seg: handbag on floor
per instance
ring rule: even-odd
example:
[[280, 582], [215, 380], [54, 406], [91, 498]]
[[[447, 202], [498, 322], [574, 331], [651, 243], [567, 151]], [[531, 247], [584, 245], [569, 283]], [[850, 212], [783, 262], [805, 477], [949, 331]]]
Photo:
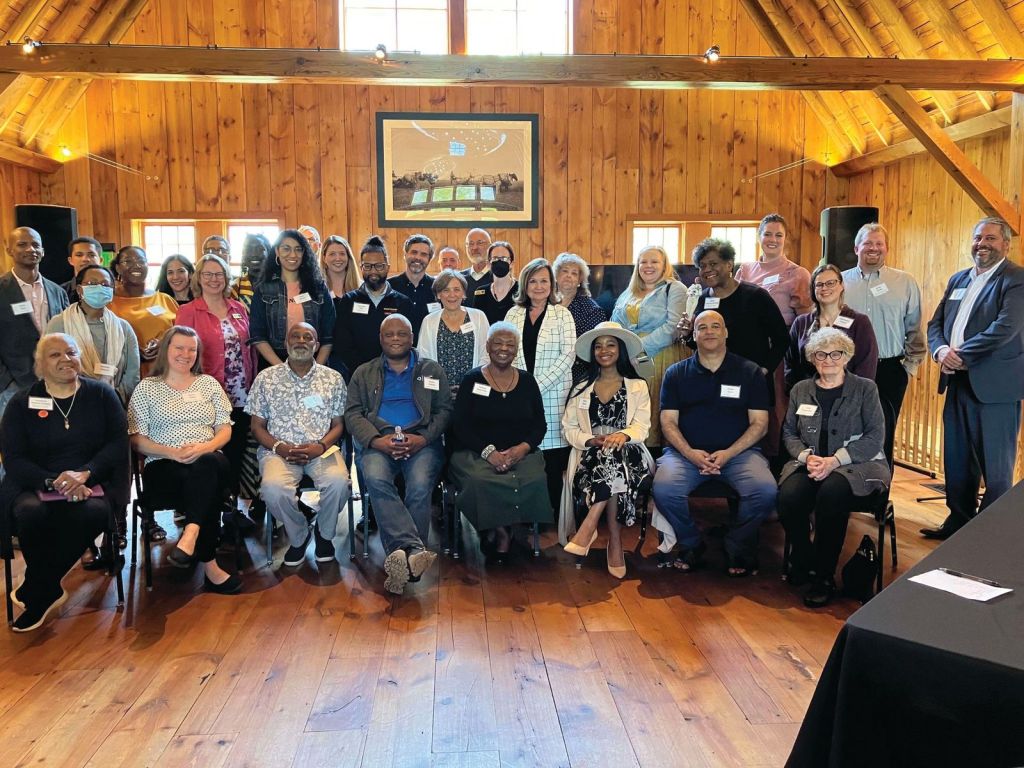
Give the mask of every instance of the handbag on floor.
[[843, 567], [842, 572], [842, 593], [846, 596], [853, 598], [865, 603], [874, 595], [874, 587], [877, 570], [877, 563], [878, 557], [873, 540], [869, 535], [864, 535], [858, 548]]

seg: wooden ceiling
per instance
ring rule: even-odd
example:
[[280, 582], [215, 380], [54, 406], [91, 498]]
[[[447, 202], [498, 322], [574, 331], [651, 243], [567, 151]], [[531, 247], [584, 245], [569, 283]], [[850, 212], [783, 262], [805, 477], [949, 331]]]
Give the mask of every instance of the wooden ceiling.
[[[852, 57], [977, 61], [1024, 57], [1024, 0], [738, 0], [737, 13], [747, 13], [775, 56]], [[19, 75], [1, 82], [0, 103], [0, 158], [46, 170], [58, 155], [55, 138], [89, 85], [89, 77], [34, 77]], [[921, 149], [885, 98], [873, 90], [843, 90], [839, 91], [805, 91], [806, 99], [849, 161], [846, 170], [860, 170], [877, 162], [887, 161]], [[5, 40], [20, 41], [26, 36], [46, 42], [115, 43], [123, 39], [148, 0], [8, 0], [0, 5], [0, 34]], [[1009, 124], [1010, 91], [972, 90], [912, 91], [913, 98], [935, 124], [957, 139], [998, 130]]]

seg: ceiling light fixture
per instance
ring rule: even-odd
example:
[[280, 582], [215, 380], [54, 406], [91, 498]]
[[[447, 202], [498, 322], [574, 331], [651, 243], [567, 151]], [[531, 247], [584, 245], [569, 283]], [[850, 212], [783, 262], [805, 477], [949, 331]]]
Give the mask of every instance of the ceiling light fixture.
[[24, 42], [22, 46], [23, 53], [27, 55], [32, 54], [41, 44], [40, 42], [29, 37], [25, 37]]
[[720, 47], [717, 45], [713, 45], [704, 53], [704, 59], [706, 63], [712, 63], [717, 62], [720, 58]]
[[387, 50], [384, 44], [382, 43], [377, 45], [375, 50], [373, 54], [378, 62], [384, 62], [387, 57]]

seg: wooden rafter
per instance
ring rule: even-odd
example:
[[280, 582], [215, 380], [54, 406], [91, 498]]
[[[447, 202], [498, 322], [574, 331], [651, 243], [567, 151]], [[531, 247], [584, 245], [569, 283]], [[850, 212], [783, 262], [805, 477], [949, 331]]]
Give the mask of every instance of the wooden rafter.
[[0, 161], [8, 162], [20, 166], [51, 174], [61, 167], [60, 162], [44, 155], [5, 141], [0, 141]]
[[29, 35], [35, 27], [44, 10], [49, 6], [52, 0], [30, 0], [22, 9], [6, 33], [6, 39], [16, 42], [22, 41], [24, 37]]
[[972, 0], [982, 18], [991, 31], [994, 37], [1007, 55], [1016, 58], [1024, 58], [1024, 37], [1007, 11], [1001, 0]]
[[932, 156], [953, 178], [986, 214], [999, 217], [1007, 221], [1015, 234], [1020, 234], [1021, 218], [1015, 207], [1008, 202], [1001, 193], [966, 156], [948, 135], [931, 120], [917, 102], [904, 88], [897, 86], [881, 86], [875, 90], [882, 100], [899, 118], [907, 128], [925, 147]]
[[1024, 216], [1024, 96], [1015, 93], [1010, 107], [1011, 117], [1011, 132], [1010, 141], [1008, 187], [1011, 191], [1011, 203], [1020, 215]]

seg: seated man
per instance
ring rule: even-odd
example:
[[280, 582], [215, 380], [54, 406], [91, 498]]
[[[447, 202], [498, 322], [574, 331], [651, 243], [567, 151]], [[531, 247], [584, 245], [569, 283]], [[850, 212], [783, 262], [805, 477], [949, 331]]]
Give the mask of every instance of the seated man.
[[[449, 384], [439, 363], [417, 356], [413, 350], [413, 330], [408, 319], [399, 313], [385, 318], [380, 328], [381, 356], [359, 366], [351, 378], [345, 421], [360, 453], [360, 467], [379, 527], [385, 553], [386, 590], [401, 595], [408, 580], [416, 581], [432, 564], [437, 555], [425, 549], [430, 523], [431, 495], [444, 462], [441, 439], [450, 417], [452, 407]], [[397, 475], [403, 476], [405, 485], [404, 502], [396, 487]]]
[[[345, 382], [339, 373], [314, 361], [319, 346], [316, 329], [306, 322], [294, 324], [286, 336], [287, 360], [258, 374], [249, 393], [246, 410], [252, 416], [251, 431], [259, 445], [258, 458], [262, 475], [261, 493], [270, 513], [284, 525], [290, 543], [283, 564], [290, 567], [302, 564], [311, 536], [315, 535], [315, 557], [317, 562], [332, 562], [335, 558], [334, 539], [340, 507], [347, 501], [349, 490], [348, 472], [337, 444], [343, 432], [342, 420], [346, 398]], [[299, 509], [296, 490], [304, 474], [309, 476], [320, 495], [316, 521], [311, 534], [306, 518]]]
[[766, 379], [756, 364], [726, 350], [727, 331], [723, 317], [712, 309], [698, 315], [694, 324], [695, 355], [670, 367], [664, 378], [661, 394], [661, 425], [667, 445], [659, 461], [652, 491], [659, 511], [670, 522], [681, 546], [674, 567], [687, 572], [700, 564], [705, 547], [700, 532], [692, 519], [688, 504], [688, 495], [703, 483], [718, 477], [734, 488], [741, 497], [738, 518], [724, 538], [730, 576], [747, 576], [757, 569], [758, 528], [774, 507], [777, 489], [767, 461], [757, 446], [766, 433], [770, 401]]

